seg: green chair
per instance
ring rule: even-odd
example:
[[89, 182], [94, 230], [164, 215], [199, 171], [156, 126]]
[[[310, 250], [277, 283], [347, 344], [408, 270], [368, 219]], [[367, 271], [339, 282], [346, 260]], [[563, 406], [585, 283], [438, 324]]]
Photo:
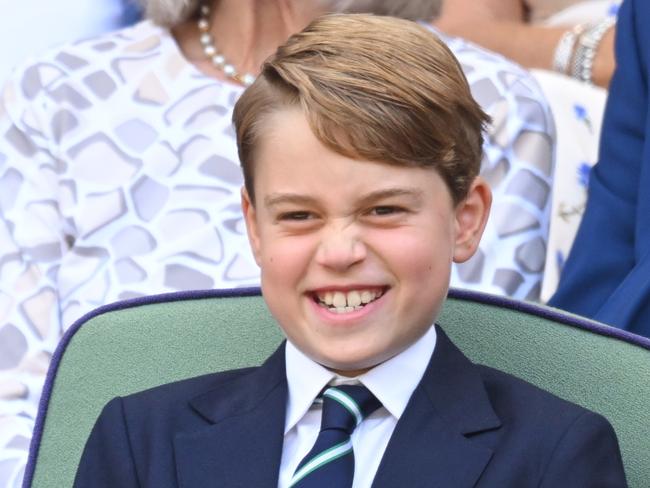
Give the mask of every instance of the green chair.
[[[165, 383], [210, 372], [258, 364], [278, 346], [283, 338], [256, 289], [186, 292], [147, 297], [104, 306], [81, 319], [66, 334], [54, 356], [43, 394], [23, 486], [63, 488], [71, 486], [85, 441], [103, 405], [114, 396], [127, 394]], [[606, 416], [617, 430], [630, 487], [647, 488], [650, 484], [650, 340], [548, 308], [486, 295], [455, 290], [450, 295], [438, 322], [459, 347], [472, 359], [518, 376]]]

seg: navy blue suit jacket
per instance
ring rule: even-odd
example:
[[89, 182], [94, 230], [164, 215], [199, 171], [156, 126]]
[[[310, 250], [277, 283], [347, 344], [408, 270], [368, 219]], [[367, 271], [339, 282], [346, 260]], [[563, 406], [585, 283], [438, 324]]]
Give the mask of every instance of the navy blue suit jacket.
[[588, 203], [573, 248], [563, 270], [557, 292], [549, 303], [554, 306], [650, 337], [650, 48], [650, 0], [625, 0], [619, 12], [616, 45], [617, 67], [611, 85], [602, 128], [599, 160], [590, 177]]
[[[438, 341], [432, 358], [389, 442], [372, 486], [376, 488], [467, 488], [471, 487], [520, 488], [617, 488], [626, 486], [621, 459], [615, 434], [604, 418], [499, 371], [471, 363], [438, 327]], [[114, 399], [105, 407], [88, 440], [75, 481], [75, 487], [111, 488], [152, 487], [206, 488], [211, 487], [271, 488], [277, 486], [283, 441], [287, 395], [283, 345], [260, 367], [213, 374], [163, 386], [127, 397]]]

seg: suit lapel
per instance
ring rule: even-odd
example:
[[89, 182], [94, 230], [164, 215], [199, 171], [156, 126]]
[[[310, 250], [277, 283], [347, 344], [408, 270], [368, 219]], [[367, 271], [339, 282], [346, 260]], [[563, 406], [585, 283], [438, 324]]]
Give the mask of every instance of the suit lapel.
[[437, 327], [437, 341], [434, 353], [421, 382], [414, 392], [404, 413], [398, 422], [381, 462], [373, 483], [373, 488], [391, 488], [397, 486], [407, 486], [411, 488], [426, 488], [441, 487], [468, 488], [474, 486], [491, 458], [492, 450], [475, 442], [477, 433], [500, 428], [500, 421], [493, 410], [481, 378], [475, 367], [453, 344], [439, 327]]
[[213, 390], [193, 399], [190, 403], [193, 409], [206, 420], [206, 427], [195, 432], [178, 434], [174, 441], [174, 447], [179, 484], [182, 488], [247, 487], [266, 488], [277, 487], [282, 450], [287, 394], [284, 353], [284, 344], [260, 368], [224, 384]]

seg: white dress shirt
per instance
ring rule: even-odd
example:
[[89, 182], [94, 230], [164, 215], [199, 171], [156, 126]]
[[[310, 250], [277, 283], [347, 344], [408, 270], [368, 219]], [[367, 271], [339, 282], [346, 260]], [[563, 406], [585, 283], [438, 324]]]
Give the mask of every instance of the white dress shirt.
[[320, 429], [322, 406], [314, 401], [326, 384], [364, 384], [383, 405], [359, 425], [351, 435], [355, 459], [355, 471], [353, 488], [366, 488], [371, 486], [387, 445], [397, 423], [404, 411], [413, 392], [421, 380], [435, 347], [436, 341], [435, 327], [431, 327], [424, 335], [403, 352], [356, 378], [341, 377], [310, 359], [287, 340], [286, 347], [286, 366], [288, 386], [288, 400], [284, 434], [284, 440], [279, 478], [279, 488], [287, 488], [299, 463], [313, 447]]

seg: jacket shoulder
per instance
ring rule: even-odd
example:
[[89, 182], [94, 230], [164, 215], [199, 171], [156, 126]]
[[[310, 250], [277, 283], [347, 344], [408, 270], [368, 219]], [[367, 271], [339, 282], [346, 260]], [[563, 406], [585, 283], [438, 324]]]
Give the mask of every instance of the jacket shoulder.
[[203, 393], [222, 386], [229, 382], [255, 371], [259, 367], [250, 367], [206, 374], [160, 385], [122, 397], [122, 401], [130, 408], [140, 406], [144, 408], [154, 405], [158, 408], [165, 405], [173, 406], [177, 402], [186, 402], [194, 397]]
[[484, 365], [476, 365], [483, 380], [489, 397], [496, 411], [501, 418], [526, 418], [532, 422], [541, 421], [547, 422], [546, 429], [550, 424], [565, 425], [572, 422], [582, 415], [590, 411], [583, 407], [560, 397], [535, 385], [515, 376]]

